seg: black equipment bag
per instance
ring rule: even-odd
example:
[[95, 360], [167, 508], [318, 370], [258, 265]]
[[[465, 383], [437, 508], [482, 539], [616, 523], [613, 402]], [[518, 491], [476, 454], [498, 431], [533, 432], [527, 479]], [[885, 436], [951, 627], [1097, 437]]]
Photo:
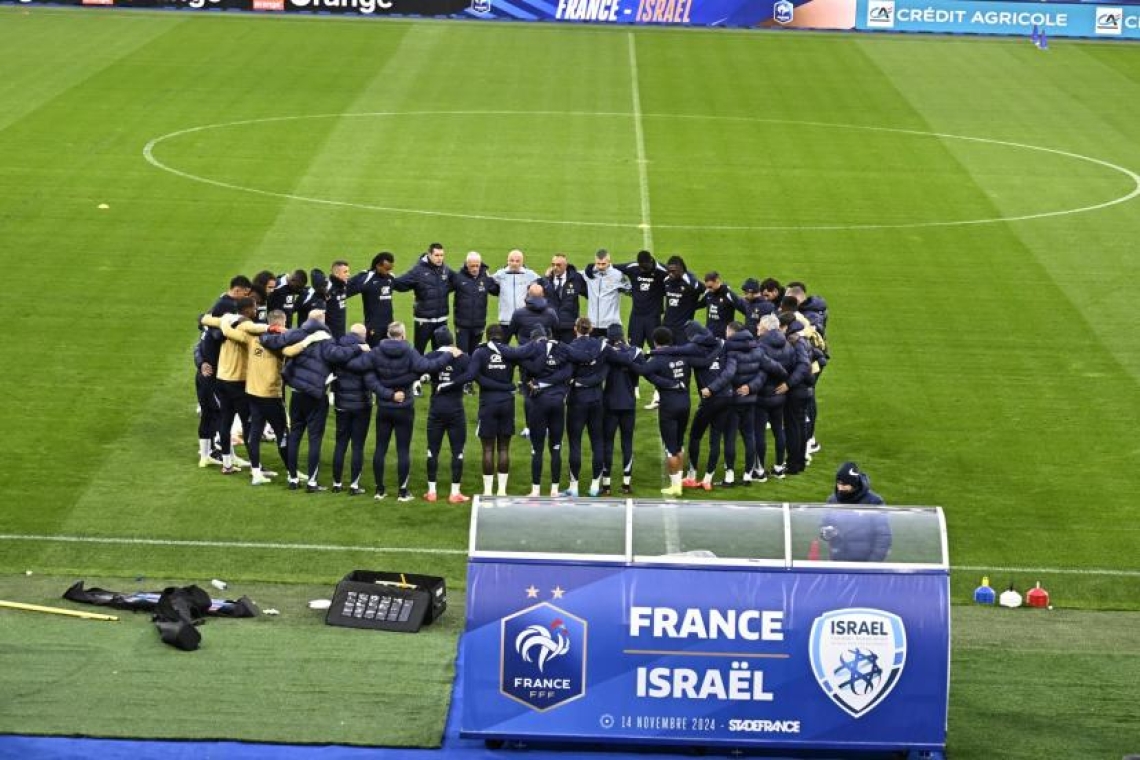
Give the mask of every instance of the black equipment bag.
[[442, 615], [447, 605], [445, 582], [441, 577], [391, 572], [355, 570], [338, 583], [325, 621], [328, 625], [406, 632], [418, 632], [421, 626], [431, 624]]

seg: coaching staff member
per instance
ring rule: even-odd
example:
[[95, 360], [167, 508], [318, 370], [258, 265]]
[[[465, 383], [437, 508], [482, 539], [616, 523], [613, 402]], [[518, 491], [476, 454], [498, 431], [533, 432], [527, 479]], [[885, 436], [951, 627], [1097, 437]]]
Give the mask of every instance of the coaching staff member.
[[507, 326], [516, 310], [524, 306], [529, 286], [539, 278], [538, 273], [524, 266], [525, 258], [522, 250], [514, 249], [508, 253], [506, 266], [496, 271], [492, 276], [499, 285], [498, 320], [501, 325]]
[[453, 285], [453, 271], [444, 263], [445, 251], [441, 243], [432, 243], [427, 251], [409, 271], [393, 280], [394, 289], [400, 292], [412, 291], [414, 295], [414, 348], [421, 354], [430, 341], [435, 349], [440, 347], [434, 341], [434, 332], [438, 327], [446, 325], [450, 311], [449, 295]]
[[557, 253], [552, 258], [551, 266], [545, 277], [541, 278], [536, 282], [542, 285], [546, 301], [558, 316], [558, 322], [551, 335], [560, 343], [569, 343], [575, 339], [575, 325], [580, 313], [579, 299], [587, 296], [586, 281], [573, 265], [568, 265], [565, 254]]
[[489, 295], [498, 295], [500, 291], [499, 283], [491, 276], [479, 253], [472, 251], [467, 254], [463, 268], [452, 274], [452, 287], [454, 294], [455, 343], [461, 351], [470, 355], [480, 343], [485, 327]]

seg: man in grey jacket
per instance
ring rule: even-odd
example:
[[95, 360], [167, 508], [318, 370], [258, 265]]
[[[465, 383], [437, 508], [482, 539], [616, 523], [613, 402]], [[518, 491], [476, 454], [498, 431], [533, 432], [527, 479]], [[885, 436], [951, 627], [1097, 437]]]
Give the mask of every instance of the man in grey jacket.
[[528, 287], [540, 277], [538, 273], [525, 267], [524, 262], [524, 255], [521, 250], [515, 249], [508, 253], [506, 267], [497, 270], [491, 277], [499, 285], [498, 302], [498, 320], [501, 325], [508, 326], [515, 311], [524, 307]]
[[609, 327], [614, 324], [621, 325], [621, 316], [620, 299], [623, 292], [630, 293], [631, 287], [628, 277], [611, 264], [611, 260], [607, 250], [601, 248], [595, 255], [595, 261], [585, 268], [587, 288], [587, 315], [593, 326], [593, 337], [605, 338]]

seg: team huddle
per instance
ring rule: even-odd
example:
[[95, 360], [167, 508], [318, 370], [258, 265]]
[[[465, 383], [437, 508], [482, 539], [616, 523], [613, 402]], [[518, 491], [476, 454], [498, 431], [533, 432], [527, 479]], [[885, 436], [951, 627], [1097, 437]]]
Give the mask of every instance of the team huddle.
[[[697, 279], [678, 255], [661, 264], [646, 250], [628, 264], [614, 264], [603, 249], [580, 271], [557, 253], [543, 274], [527, 268], [522, 251], [510, 251], [505, 266], [493, 271], [472, 251], [458, 270], [446, 265], [444, 246], [434, 242], [406, 273], [394, 276], [395, 256], [387, 251], [374, 256], [369, 269], [352, 275], [348, 261], [336, 260], [327, 274], [318, 269], [237, 277], [201, 321], [195, 353], [200, 468], [216, 463], [227, 476], [249, 466], [253, 486], [271, 482], [276, 473], [263, 466], [261, 443], [274, 440], [292, 490], [328, 491], [318, 478], [322, 444], [330, 406], [336, 419], [331, 491], [361, 496], [367, 434], [376, 420], [372, 465], [375, 499], [386, 498], [386, 459], [395, 437], [397, 499], [410, 501], [411, 445], [417, 398], [427, 391], [427, 501], [436, 501], [439, 463], [444, 437], [450, 448], [451, 503], [468, 501], [461, 489], [467, 431], [466, 396], [478, 394], [477, 435], [482, 447], [483, 494], [507, 495], [511, 439], [516, 433], [515, 396], [524, 396], [525, 435], [531, 442], [531, 496], [541, 495], [545, 462], [550, 457], [550, 496], [609, 495], [615, 486], [614, 460], [620, 433], [622, 493], [631, 493], [634, 439], [640, 380], [652, 385], [660, 435], [671, 477], [666, 496], [681, 496], [684, 487], [709, 489], [723, 457], [722, 488], [798, 474], [810, 463], [816, 418], [815, 387], [827, 361], [827, 305], [799, 282], [746, 279], [737, 294], [714, 270]], [[413, 293], [413, 329], [394, 319], [393, 297]], [[352, 297], [360, 297], [365, 321], [347, 325], [347, 305]], [[236, 456], [231, 430], [239, 425], [249, 461]], [[568, 487], [562, 488], [562, 438], [568, 439]], [[590, 474], [582, 476], [584, 435], [590, 445]], [[628, 325], [623, 325], [621, 298], [632, 299]], [[491, 296], [497, 297], [497, 321], [487, 322]], [[301, 441], [307, 438], [307, 463], [300, 464]], [[736, 474], [741, 441], [744, 447], [739, 481]], [[775, 445], [769, 461], [768, 429]]]

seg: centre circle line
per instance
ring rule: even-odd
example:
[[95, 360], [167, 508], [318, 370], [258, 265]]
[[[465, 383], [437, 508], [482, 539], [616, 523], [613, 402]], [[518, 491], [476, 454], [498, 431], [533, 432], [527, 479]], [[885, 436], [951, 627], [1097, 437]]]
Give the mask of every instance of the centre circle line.
[[[217, 187], [264, 196], [328, 206], [413, 215], [486, 221], [628, 229], [640, 229], [640, 222], [615, 222], [535, 218], [520, 216], [464, 213], [359, 203], [278, 192], [240, 185], [197, 175], [166, 164], [155, 156], [155, 148], [162, 143], [186, 135], [225, 128], [279, 122], [339, 118], [365, 118], [411, 116], [534, 116], [634, 118], [627, 112], [483, 110], [458, 110], [454, 111], [389, 111], [275, 116], [202, 125], [172, 132], [150, 139], [143, 148], [143, 156], [152, 166], [185, 179]], [[751, 117], [695, 114], [661, 114], [641, 113], [641, 119], [661, 119], [727, 121], [869, 131], [994, 145], [1041, 152], [1094, 164], [1124, 175], [1132, 181], [1133, 187], [1128, 193], [1101, 203], [1073, 208], [1018, 215], [961, 220], [879, 224], [809, 225], [654, 224], [655, 229], [703, 231], [836, 231], [906, 229], [981, 225], [1033, 220], [1091, 212], [1131, 201], [1140, 195], [1140, 174], [1108, 161], [1077, 153], [1013, 141], [890, 127]]]

